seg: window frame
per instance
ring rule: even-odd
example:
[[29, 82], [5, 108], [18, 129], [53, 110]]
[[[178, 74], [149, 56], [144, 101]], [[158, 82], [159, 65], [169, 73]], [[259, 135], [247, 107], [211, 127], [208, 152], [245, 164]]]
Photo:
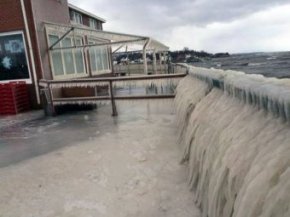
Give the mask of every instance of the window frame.
[[29, 77], [30, 78], [21, 79], [3, 80], [0, 81], [0, 83], [5, 83], [23, 81], [27, 83], [27, 84], [31, 84], [33, 83], [32, 80], [31, 64], [31, 60], [28, 54], [28, 48], [26, 44], [26, 38], [24, 32], [25, 31], [9, 31], [11, 32], [6, 32], [0, 33], [0, 36], [4, 36], [15, 35], [19, 34], [22, 35], [23, 42], [25, 54], [28, 69]]
[[82, 14], [76, 11], [72, 10], [71, 12], [72, 16], [71, 15], [71, 20], [76, 23], [79, 24], [83, 25], [83, 18]]
[[[95, 48], [94, 51], [95, 61], [94, 61], [96, 64], [96, 71], [93, 71], [91, 63], [92, 63], [91, 59], [90, 60], [90, 67], [92, 75], [95, 75], [107, 73], [111, 73], [111, 68], [109, 54], [108, 46], [102, 46], [98, 47], [91, 47], [89, 50], [89, 58], [91, 58], [91, 51], [92, 48]], [[99, 67], [97, 63], [98, 62], [97, 57], [96, 49], [99, 48], [100, 55], [101, 59], [101, 64], [102, 70], [98, 70], [98, 66]], [[108, 65], [108, 68], [106, 69], [104, 69], [104, 63], [103, 59], [102, 50], [105, 50], [106, 52], [106, 57]], [[101, 41], [94, 39], [90, 38], [89, 40], [88, 38], [88, 44], [95, 44]]]
[[90, 28], [92, 28], [98, 30], [97, 20], [92, 18], [89, 18], [89, 24]]
[[[73, 59], [74, 69], [74, 73], [67, 73], [65, 64], [65, 60], [64, 56], [65, 50], [58, 50], [54, 52], [60, 52], [61, 54], [62, 67], [63, 69], [64, 74], [60, 75], [56, 75], [54, 69], [54, 63], [52, 57], [52, 55], [54, 51], [52, 50], [49, 51], [50, 69], [52, 73], [52, 76], [53, 80], [57, 80], [74, 78], [87, 77], [88, 75], [87, 69], [86, 66], [85, 56], [83, 51], [81, 51], [83, 64], [83, 73], [79, 73], [77, 70], [76, 56], [77, 50], [75, 49], [71, 49]], [[75, 40], [80, 40], [81, 43], [84, 44], [84, 38], [80, 36], [74, 36], [76, 37], [68, 36], [66, 37], [59, 42], [59, 44], [62, 48], [63, 44], [63, 42], [62, 40], [64, 40], [68, 38], [71, 40], [71, 44], [73, 45], [75, 44]], [[58, 34], [52, 33], [48, 33], [47, 36], [48, 46], [50, 46], [50, 36], [55, 36], [59, 38], [62, 37]]]

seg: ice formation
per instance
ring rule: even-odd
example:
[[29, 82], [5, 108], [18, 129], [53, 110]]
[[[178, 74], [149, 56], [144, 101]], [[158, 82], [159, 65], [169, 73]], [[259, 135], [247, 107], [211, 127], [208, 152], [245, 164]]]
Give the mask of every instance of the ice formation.
[[259, 75], [249, 75], [239, 72], [190, 67], [188, 76], [181, 80], [177, 88], [177, 93], [175, 101], [180, 137], [180, 143], [184, 151], [181, 161], [189, 163], [189, 179], [190, 187], [196, 192], [196, 202], [200, 207], [204, 216], [213, 217], [269, 217], [273, 216], [290, 217], [290, 146], [289, 122], [290, 87], [290, 80], [286, 79], [280, 80], [272, 78], [265, 78]]
[[[138, 86], [139, 87], [146, 87], [152, 85], [158, 86], [159, 87], [171, 85], [176, 86], [180, 80], [180, 79], [181, 78], [178, 77], [174, 78], [161, 78], [159, 79], [153, 78], [145, 80], [140, 79], [138, 80], [117, 80], [113, 81], [113, 83], [114, 87], [119, 88], [134, 87]], [[69, 82], [65, 81], [60, 81], [62, 80], [52, 82], [50, 85], [53, 88], [64, 88], [85, 87], [105, 86], [109, 86], [109, 81], [92, 81], [88, 79], [85, 79], [81, 80], [76, 80], [78, 81], [73, 80]], [[40, 81], [39, 84], [43, 87], [48, 87], [47, 83]]]

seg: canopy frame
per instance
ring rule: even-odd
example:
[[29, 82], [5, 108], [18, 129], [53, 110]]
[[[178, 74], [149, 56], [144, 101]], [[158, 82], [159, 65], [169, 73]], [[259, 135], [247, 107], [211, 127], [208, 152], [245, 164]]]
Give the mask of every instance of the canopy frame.
[[[148, 73], [147, 62], [146, 54], [148, 50], [152, 50], [156, 53], [164, 53], [169, 51], [169, 47], [158, 41], [150, 37], [137, 35], [114, 32], [105, 31], [92, 29], [92, 28], [75, 25], [66, 25], [51, 23], [44, 23], [47, 34], [51, 33], [62, 33], [62, 36], [54, 43], [49, 47], [48, 51], [61, 50], [76, 49], [106, 46], [121, 45], [113, 53], [117, 52], [120, 49], [126, 45], [132, 44], [139, 45], [143, 46], [143, 55], [144, 73], [146, 74]], [[74, 46], [62, 47], [56, 47], [56, 45], [62, 41], [67, 36], [72, 33], [75, 39], [75, 35], [91, 37], [96, 38], [104, 41], [100, 43], [78, 45], [77, 47], [74, 43]], [[153, 64], [156, 65], [156, 59]]]

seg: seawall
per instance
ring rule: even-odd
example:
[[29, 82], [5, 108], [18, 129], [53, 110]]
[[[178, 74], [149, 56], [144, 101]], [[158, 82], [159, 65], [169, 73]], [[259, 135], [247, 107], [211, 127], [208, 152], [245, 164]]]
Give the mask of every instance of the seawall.
[[196, 195], [196, 202], [202, 210], [203, 216], [214, 217], [251, 217], [290, 216], [290, 129], [289, 125], [290, 115], [290, 79], [265, 78], [260, 75], [247, 75], [241, 72], [227, 71], [189, 67], [189, 75], [181, 80], [177, 88], [177, 94], [175, 100], [180, 145], [183, 151], [182, 162], [189, 164], [189, 185]]

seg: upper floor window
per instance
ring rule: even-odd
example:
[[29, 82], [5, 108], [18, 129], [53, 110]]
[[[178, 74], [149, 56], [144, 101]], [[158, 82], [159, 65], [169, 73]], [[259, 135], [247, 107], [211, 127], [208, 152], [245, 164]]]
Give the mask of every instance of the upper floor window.
[[89, 21], [89, 25], [91, 28], [98, 29], [97, 21], [94, 19], [90, 18]]
[[102, 22], [98, 22], [97, 29], [102, 30], [103, 30], [102, 26]]
[[70, 16], [71, 20], [79, 24], [83, 24], [82, 15], [79, 13], [75, 11], [71, 11]]

